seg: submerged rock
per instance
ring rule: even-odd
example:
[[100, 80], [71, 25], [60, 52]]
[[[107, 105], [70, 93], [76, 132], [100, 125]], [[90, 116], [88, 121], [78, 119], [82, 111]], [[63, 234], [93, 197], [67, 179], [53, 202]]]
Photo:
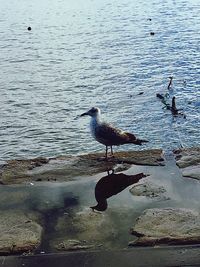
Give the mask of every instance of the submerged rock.
[[192, 148], [187, 148], [176, 150], [174, 151], [177, 164], [180, 168], [184, 168], [190, 166], [195, 166], [200, 164], [200, 147], [194, 147]]
[[122, 169], [128, 169], [132, 164], [141, 165], [150, 165], [154, 166], [163, 165], [162, 151], [158, 149], [153, 149], [151, 150], [136, 151], [122, 152], [116, 152], [114, 158], [110, 158], [107, 162], [105, 159], [104, 154], [100, 153], [83, 155], [77, 156], [64, 156], [50, 159], [40, 158], [33, 159], [27, 160], [12, 160], [7, 162], [0, 170], [0, 183], [5, 185], [8, 184], [15, 184], [27, 182], [55, 181], [67, 181], [72, 180], [76, 177], [96, 174], [102, 172], [113, 169], [120, 163]]
[[182, 175], [185, 177], [187, 177], [195, 179], [200, 180], [200, 165], [195, 165], [197, 166], [190, 166], [182, 169]]
[[32, 216], [26, 216], [23, 212], [19, 211], [1, 211], [0, 214], [0, 254], [7, 254], [20, 253], [32, 251], [38, 247], [41, 244], [42, 227], [31, 219]]
[[138, 184], [135, 185], [129, 190], [132, 195], [139, 196], [146, 196], [146, 197], [158, 200], [165, 200], [169, 199], [169, 198], [166, 193], [166, 189], [162, 186], [160, 186], [154, 183], [149, 181], [145, 181], [145, 182]]
[[199, 212], [190, 209], [178, 208], [165, 208], [161, 209], [156, 208], [145, 210], [143, 214], [137, 219], [135, 226], [131, 229], [131, 233], [139, 238], [129, 245], [145, 245], [168, 244], [191, 244], [200, 242], [200, 216]]
[[183, 176], [192, 178], [200, 180], [200, 148], [198, 147], [194, 148], [187, 148], [176, 150], [174, 151], [176, 160], [176, 162], [178, 166], [182, 172]]
[[108, 240], [112, 239], [117, 233], [117, 229], [115, 229], [115, 226], [108, 215], [104, 213], [94, 212], [90, 209], [85, 209], [70, 216], [66, 215], [59, 218], [55, 229], [57, 233], [57, 238], [51, 242], [51, 247], [60, 250], [74, 250], [94, 248], [100, 248], [104, 243], [104, 248], [110, 248], [110, 244]]
[[5, 190], [0, 193], [0, 209], [3, 210], [11, 208], [18, 206], [23, 206], [26, 201], [28, 201], [29, 197], [29, 192], [25, 191], [26, 190], [21, 190], [17, 188], [16, 187], [14, 191]]
[[68, 239], [70, 240], [65, 240], [54, 247], [58, 250], [64, 251], [68, 251], [83, 250], [94, 248], [94, 246], [92, 245], [87, 244], [87, 242], [85, 241], [76, 240], [72, 240]]

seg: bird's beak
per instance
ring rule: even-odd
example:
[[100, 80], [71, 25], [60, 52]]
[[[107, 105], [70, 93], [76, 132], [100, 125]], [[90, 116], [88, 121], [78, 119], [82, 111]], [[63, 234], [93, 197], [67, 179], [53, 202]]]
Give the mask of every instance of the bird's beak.
[[82, 113], [80, 116], [80, 117], [84, 116], [89, 115], [88, 112], [84, 112], [86, 113]]

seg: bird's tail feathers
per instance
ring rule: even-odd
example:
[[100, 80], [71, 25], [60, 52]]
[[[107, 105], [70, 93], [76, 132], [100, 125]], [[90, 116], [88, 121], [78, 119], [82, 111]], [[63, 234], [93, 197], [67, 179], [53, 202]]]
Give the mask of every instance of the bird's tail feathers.
[[136, 138], [136, 136], [130, 133], [127, 133], [127, 134], [129, 138], [129, 143], [133, 143], [137, 145], [142, 145], [142, 143], [146, 143], [150, 141], [147, 140]]
[[134, 143], [133, 141], [134, 144], [142, 145], [142, 143], [146, 143], [150, 141], [142, 139], [136, 139]]

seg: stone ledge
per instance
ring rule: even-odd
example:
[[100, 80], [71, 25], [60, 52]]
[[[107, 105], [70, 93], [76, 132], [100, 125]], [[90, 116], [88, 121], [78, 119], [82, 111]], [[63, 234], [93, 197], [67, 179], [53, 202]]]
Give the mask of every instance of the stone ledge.
[[122, 164], [124, 169], [128, 169], [132, 164], [139, 165], [145, 165], [156, 166], [163, 165], [162, 150], [158, 149], [154, 149], [150, 150], [137, 151], [123, 152], [115, 152], [115, 158], [110, 158], [107, 162], [104, 157], [104, 154], [100, 153], [83, 155], [75, 156], [62, 156], [54, 158], [48, 159], [44, 158], [40, 158], [24, 160], [12, 160], [7, 162], [7, 164], [3, 165], [0, 170], [0, 183], [5, 185], [8, 184], [16, 184], [33, 181], [68, 181], [72, 180], [76, 177], [92, 175], [106, 171], [114, 168], [118, 163]]
[[132, 234], [139, 238], [135, 241], [130, 243], [130, 245], [146, 245], [169, 244], [167, 245], [176, 244], [189, 244], [200, 243], [200, 214], [196, 211], [190, 209], [178, 208], [164, 208], [162, 209], [156, 208], [145, 210], [141, 216], [137, 220], [135, 225], [131, 230]]
[[174, 151], [176, 162], [181, 171], [183, 176], [185, 177], [192, 178], [199, 180], [200, 180], [200, 147], [195, 147], [191, 148], [186, 148], [175, 150]]
[[19, 211], [1, 211], [0, 214], [0, 254], [10, 254], [27, 252], [32, 251], [40, 245], [41, 241], [42, 231], [42, 227], [31, 219], [31, 216], [26, 216], [23, 212]]

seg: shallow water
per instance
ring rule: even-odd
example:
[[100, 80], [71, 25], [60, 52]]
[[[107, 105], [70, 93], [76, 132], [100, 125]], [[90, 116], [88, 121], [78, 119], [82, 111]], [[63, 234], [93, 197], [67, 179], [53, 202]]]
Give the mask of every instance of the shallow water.
[[[0, 100], [1, 113], [0, 120], [0, 160], [15, 158], [30, 158], [38, 156], [53, 156], [63, 154], [75, 154], [103, 150], [103, 146], [91, 140], [88, 127], [88, 119], [84, 118], [76, 119], [78, 115], [87, 110], [92, 106], [98, 106], [102, 109], [103, 117], [118, 126], [151, 141], [144, 148], [172, 148], [181, 146], [194, 146], [199, 144], [199, 110], [200, 106], [199, 91], [200, 58], [199, 54], [200, 10], [199, 0], [151, 0], [144, 4], [144, 1], [79, 0], [75, 1], [69, 0], [41, 1], [10, 0], [1, 2], [0, 17], [0, 47], [1, 51]], [[187, 117], [173, 119], [170, 112], [162, 109], [163, 105], [156, 97], [156, 93], [166, 93], [169, 75], [174, 75], [172, 95], [176, 95], [178, 108], [182, 108]], [[122, 149], [139, 149], [129, 145]], [[28, 26], [32, 27], [31, 31], [26, 30]], [[149, 35], [153, 31], [156, 35]], [[137, 94], [144, 92], [141, 96]]]
[[[11, 211], [22, 210], [28, 214], [33, 214], [32, 218], [40, 223], [44, 227], [43, 236], [41, 245], [36, 252], [39, 253], [58, 252], [57, 248], [59, 244], [68, 240], [85, 240], [86, 244], [95, 245], [95, 249], [123, 249], [128, 247], [129, 242], [135, 240], [135, 237], [130, 234], [130, 229], [134, 224], [137, 217], [146, 209], [151, 208], [176, 207], [193, 209], [199, 211], [200, 191], [200, 186], [199, 181], [187, 178], [183, 178], [173, 159], [168, 158], [165, 166], [133, 166], [129, 169], [122, 172], [124, 176], [120, 178], [118, 173], [112, 177], [105, 172], [93, 176], [75, 177], [74, 181], [66, 182], [27, 182], [27, 184], [8, 186], [5, 185], [0, 187], [0, 193], [1, 197], [0, 206], [0, 210], [4, 210]], [[127, 183], [125, 178], [143, 172], [150, 175], [137, 183], [139, 184], [144, 179], [154, 183], [159, 186], [163, 186], [166, 190], [166, 198], [151, 198], [143, 196], [134, 196], [129, 191], [133, 184]], [[95, 186], [101, 181], [105, 181], [105, 186], [100, 189], [101, 195], [108, 196], [107, 201], [108, 205], [106, 209], [95, 217], [96, 212], [93, 212], [90, 207], [96, 205], [95, 192]], [[43, 167], [40, 171], [43, 172]]]

